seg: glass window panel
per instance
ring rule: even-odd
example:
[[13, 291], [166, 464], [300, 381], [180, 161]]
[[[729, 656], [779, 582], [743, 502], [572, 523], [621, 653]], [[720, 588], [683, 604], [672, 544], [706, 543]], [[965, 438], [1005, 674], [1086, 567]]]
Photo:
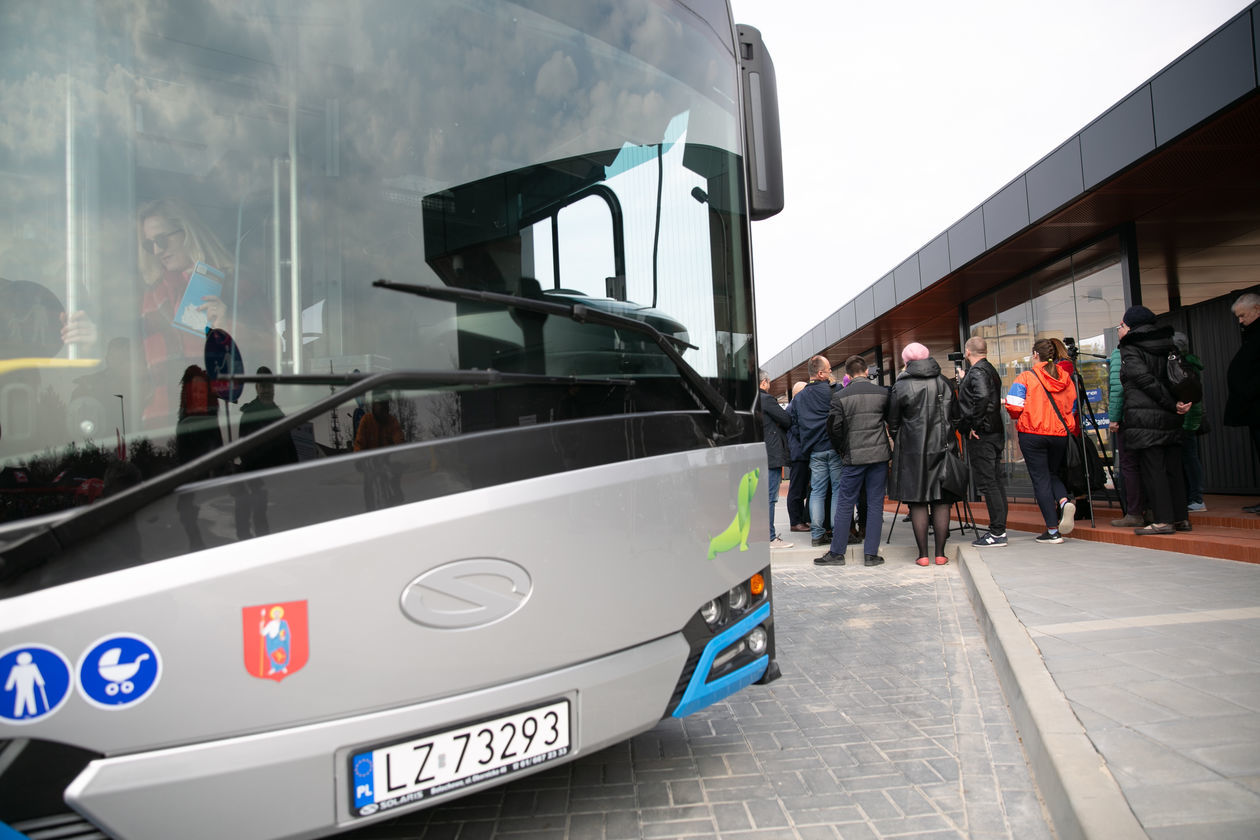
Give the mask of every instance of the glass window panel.
[[[128, 437], [127, 459], [146, 478], [168, 469], [191, 451], [239, 436], [242, 409], [261, 389], [210, 387], [189, 370], [207, 367], [205, 324], [231, 334], [243, 370], [305, 375], [482, 369], [640, 380], [635, 397], [603, 385], [565, 403], [564, 417], [700, 408], [668, 359], [650, 342], [627, 332], [558, 317], [530, 318], [500, 307], [411, 296], [372, 287], [375, 280], [573, 300], [553, 287], [576, 288], [586, 304], [647, 322], [692, 344], [682, 355], [733, 404], [751, 405], [751, 293], [744, 259], [737, 79], [729, 48], [707, 22], [679, 7], [642, 0], [599, 0], [578, 4], [489, 4], [473, 0], [342, 2], [265, 0], [246, 5], [54, 2], [0, 6], [0, 102], [8, 116], [0, 140], [0, 313], [8, 316], [0, 337], [0, 462], [37, 467], [50, 478], [69, 465], [98, 480]], [[318, 418], [293, 436], [300, 460], [349, 452], [373, 401], [398, 421], [399, 434], [377, 437], [391, 443], [560, 418], [546, 389], [509, 386], [473, 393], [453, 383], [391, 389]], [[329, 393], [330, 385], [281, 383], [274, 388], [276, 409], [290, 415]], [[605, 281], [621, 271], [625, 289]]]

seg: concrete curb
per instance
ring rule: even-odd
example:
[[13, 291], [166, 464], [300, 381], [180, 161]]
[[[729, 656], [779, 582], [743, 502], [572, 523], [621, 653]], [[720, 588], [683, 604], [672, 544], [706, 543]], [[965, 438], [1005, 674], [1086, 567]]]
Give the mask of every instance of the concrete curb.
[[1034, 775], [1060, 840], [1149, 840], [1109, 770], [1046, 667], [1040, 653], [993, 578], [978, 549], [970, 546], [957, 546], [957, 557], [961, 572]]

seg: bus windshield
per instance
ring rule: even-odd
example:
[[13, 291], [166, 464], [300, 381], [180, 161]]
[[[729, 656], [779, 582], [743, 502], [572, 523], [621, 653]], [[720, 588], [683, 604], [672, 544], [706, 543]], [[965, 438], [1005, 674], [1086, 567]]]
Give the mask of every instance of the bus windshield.
[[[337, 405], [227, 468], [247, 472], [488, 431], [632, 412], [705, 412], [667, 352], [636, 331], [462, 298], [403, 296], [373, 285], [374, 281], [478, 291], [569, 304], [645, 322], [671, 338], [685, 362], [727, 401], [742, 409], [753, 404], [752, 317], [736, 68], [724, 3], [715, 21], [681, 4], [619, 0], [580, 3], [380, 0], [350, 4], [321, 0], [204, 4], [70, 1], [0, 6], [0, 96], [8, 126], [0, 135], [0, 168], [9, 219], [0, 229], [0, 529], [79, 507], [173, 469], [330, 396], [312, 377], [424, 370], [423, 384], [398, 383]], [[431, 374], [477, 370], [527, 374], [492, 388], [471, 388], [457, 375], [444, 385]], [[271, 382], [232, 383], [232, 374], [276, 376]], [[574, 377], [568, 388], [544, 378]]]

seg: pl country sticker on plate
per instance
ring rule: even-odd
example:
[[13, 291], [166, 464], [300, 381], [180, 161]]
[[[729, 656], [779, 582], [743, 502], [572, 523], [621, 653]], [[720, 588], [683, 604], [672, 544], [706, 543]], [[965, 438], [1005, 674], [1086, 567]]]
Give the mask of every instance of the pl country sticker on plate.
[[77, 667], [79, 692], [88, 703], [99, 708], [114, 710], [134, 705], [149, 697], [161, 678], [161, 660], [156, 646], [146, 639], [136, 634], [118, 633], [103, 638], [94, 643], [81, 657]]
[[28, 724], [47, 717], [59, 710], [69, 697], [72, 687], [72, 671], [68, 660], [58, 650], [39, 644], [28, 644], [11, 648], [0, 654], [0, 723], [15, 724]]

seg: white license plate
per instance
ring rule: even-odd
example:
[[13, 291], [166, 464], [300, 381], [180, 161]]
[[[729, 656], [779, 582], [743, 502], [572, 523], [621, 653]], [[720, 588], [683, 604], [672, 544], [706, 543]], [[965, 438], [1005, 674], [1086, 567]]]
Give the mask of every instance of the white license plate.
[[381, 747], [351, 754], [352, 811], [358, 816], [366, 816], [502, 776], [565, 756], [571, 748], [569, 700], [560, 700], [542, 706]]

